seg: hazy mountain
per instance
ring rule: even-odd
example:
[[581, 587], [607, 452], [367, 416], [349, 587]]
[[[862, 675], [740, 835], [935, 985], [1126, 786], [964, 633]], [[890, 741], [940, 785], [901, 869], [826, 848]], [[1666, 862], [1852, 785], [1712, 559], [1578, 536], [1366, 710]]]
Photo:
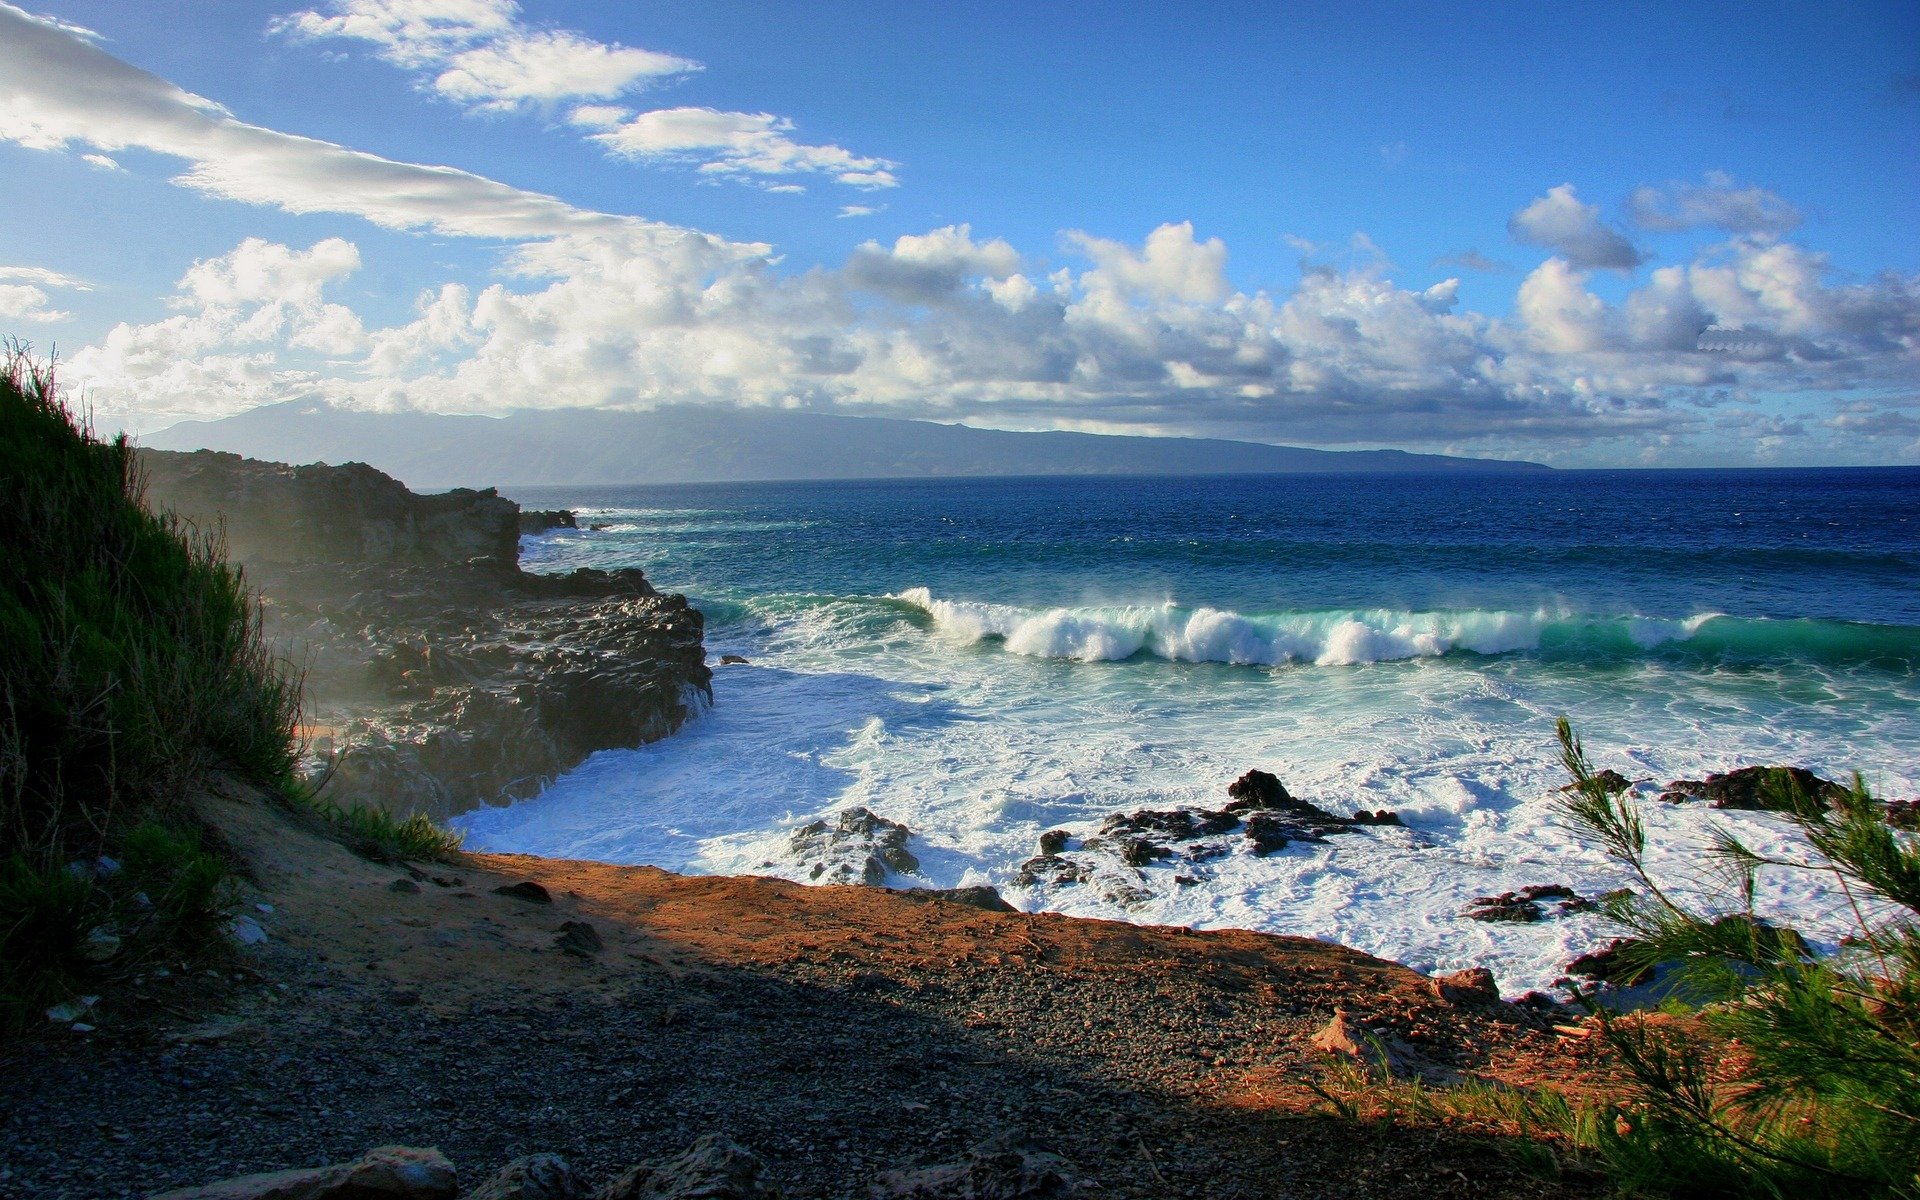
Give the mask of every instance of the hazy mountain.
[[579, 409], [520, 412], [503, 418], [348, 411], [314, 401], [291, 401], [208, 422], [184, 422], [140, 439], [143, 445], [164, 449], [216, 449], [285, 463], [364, 461], [418, 489], [476, 485], [603, 484], [962, 476], [1236, 474], [1323, 472], [1539, 471], [1539, 464], [1415, 454], [1392, 450], [1333, 452], [1223, 440], [984, 430], [929, 422], [774, 410], [680, 407], [638, 413]]

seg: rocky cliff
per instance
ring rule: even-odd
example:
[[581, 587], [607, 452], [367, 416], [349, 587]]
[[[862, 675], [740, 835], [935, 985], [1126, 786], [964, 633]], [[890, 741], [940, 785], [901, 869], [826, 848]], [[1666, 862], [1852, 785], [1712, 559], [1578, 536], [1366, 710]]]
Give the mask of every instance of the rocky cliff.
[[327, 779], [325, 797], [442, 817], [479, 806], [529, 796], [597, 750], [637, 746], [669, 734], [711, 698], [700, 616], [682, 596], [659, 594], [638, 569], [542, 577], [518, 569], [519, 506], [489, 489], [420, 496], [365, 464], [290, 466], [212, 453], [148, 452], [142, 455], [149, 479], [148, 502], [207, 530], [224, 529], [228, 547], [263, 597], [267, 629], [306, 676], [315, 776]]

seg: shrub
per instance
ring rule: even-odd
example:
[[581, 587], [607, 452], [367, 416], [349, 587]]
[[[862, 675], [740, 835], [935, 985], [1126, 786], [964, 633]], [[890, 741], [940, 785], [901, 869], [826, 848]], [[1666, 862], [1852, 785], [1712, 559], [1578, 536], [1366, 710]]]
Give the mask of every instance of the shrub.
[[[1912, 835], [1895, 832], [1859, 778], [1840, 796], [1811, 796], [1784, 770], [1769, 781], [1772, 802], [1798, 827], [1811, 852], [1803, 859], [1774, 859], [1755, 853], [1728, 830], [1717, 830], [1709, 852], [1722, 884], [1711, 911], [1690, 906], [1647, 870], [1645, 823], [1631, 799], [1611, 793], [1593, 771], [1578, 739], [1564, 719], [1557, 724], [1563, 759], [1576, 784], [1562, 804], [1571, 823], [1638, 878], [1642, 890], [1610, 902], [1609, 914], [1632, 933], [1620, 951], [1633, 966], [1664, 969], [1697, 1010], [1710, 1045], [1682, 1026], [1617, 1017], [1593, 1003], [1603, 1033], [1631, 1076], [1632, 1087], [1611, 1122], [1598, 1122], [1594, 1146], [1624, 1189], [1692, 1196], [1920, 1196], [1920, 881], [1920, 849]], [[1824, 958], [1755, 917], [1756, 875], [1765, 868], [1828, 875], [1849, 899], [1854, 927], [1841, 953]]]
[[424, 814], [417, 813], [402, 817], [372, 805], [343, 806], [329, 802], [309, 799], [305, 806], [322, 821], [330, 833], [356, 854], [376, 862], [431, 861], [451, 861], [460, 849], [464, 836], [440, 826]]

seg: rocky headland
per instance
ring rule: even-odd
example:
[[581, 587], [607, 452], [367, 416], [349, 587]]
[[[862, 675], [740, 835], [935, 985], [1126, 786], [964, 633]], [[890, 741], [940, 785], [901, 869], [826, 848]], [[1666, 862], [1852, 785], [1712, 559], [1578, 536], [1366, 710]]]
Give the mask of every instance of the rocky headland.
[[266, 629], [306, 678], [313, 772], [332, 796], [443, 818], [475, 807], [528, 797], [596, 750], [637, 746], [667, 735], [712, 698], [700, 614], [680, 595], [661, 595], [637, 569], [536, 576], [518, 568], [520, 534], [573, 525], [570, 512], [526, 512], [491, 489], [420, 495], [365, 464], [289, 466], [220, 453], [144, 451], [148, 503], [218, 537], [263, 597]]

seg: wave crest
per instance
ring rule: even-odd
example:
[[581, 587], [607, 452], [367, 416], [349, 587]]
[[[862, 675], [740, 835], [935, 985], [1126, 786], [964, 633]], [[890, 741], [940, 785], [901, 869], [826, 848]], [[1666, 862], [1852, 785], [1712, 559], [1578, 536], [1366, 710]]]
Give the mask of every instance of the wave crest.
[[1167, 660], [1255, 665], [1299, 663], [1332, 666], [1437, 657], [1461, 651], [1485, 656], [1530, 651], [1557, 658], [1631, 658], [1666, 651], [1718, 658], [1810, 658], [1831, 661], [1920, 658], [1920, 630], [1825, 621], [1744, 619], [1709, 613], [1683, 618], [1593, 616], [1566, 612], [1333, 610], [1248, 615], [1206, 607], [1189, 608], [1174, 604], [1038, 608], [935, 598], [927, 588], [912, 588], [888, 597], [926, 613], [938, 631], [968, 643], [998, 639], [1009, 651], [1027, 656], [1111, 662], [1145, 654]]

